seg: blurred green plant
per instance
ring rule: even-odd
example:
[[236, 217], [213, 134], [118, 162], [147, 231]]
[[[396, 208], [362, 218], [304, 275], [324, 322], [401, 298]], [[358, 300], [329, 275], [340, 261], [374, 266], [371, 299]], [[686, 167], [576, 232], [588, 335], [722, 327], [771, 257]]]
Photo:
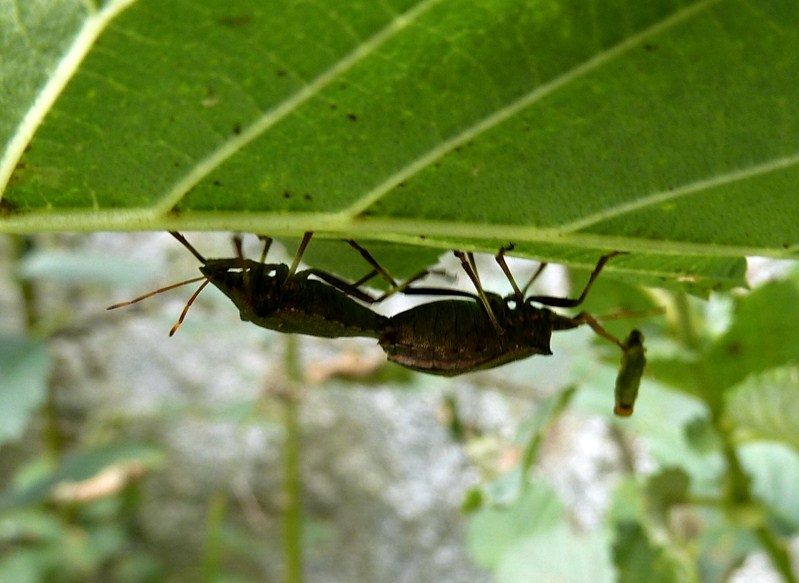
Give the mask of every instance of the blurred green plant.
[[[799, 288], [796, 271], [789, 277], [767, 283], [746, 294], [714, 296], [709, 303], [678, 295], [666, 296], [675, 320], [668, 326], [647, 325], [648, 365], [636, 414], [626, 421], [610, 416], [613, 364], [574, 394], [573, 389], [551, 397], [519, 431], [514, 446], [523, 452], [516, 467], [469, 493], [465, 507], [471, 512], [469, 543], [476, 562], [492, 570], [502, 583], [561, 580], [605, 582], [662, 581], [721, 583], [753, 552], [764, 551], [783, 582], [796, 582], [786, 544], [799, 527], [795, 493], [799, 477], [799, 329]], [[627, 476], [619, 481], [600, 527], [583, 532], [569, 526], [574, 520], [554, 491], [532, 477], [539, 446], [566, 411], [607, 414], [623, 454], [631, 463]], [[651, 456], [655, 468], [639, 471], [629, 451], [632, 442]], [[599, 303], [614, 295], [595, 291]], [[621, 284], [613, 283], [618, 301]]]

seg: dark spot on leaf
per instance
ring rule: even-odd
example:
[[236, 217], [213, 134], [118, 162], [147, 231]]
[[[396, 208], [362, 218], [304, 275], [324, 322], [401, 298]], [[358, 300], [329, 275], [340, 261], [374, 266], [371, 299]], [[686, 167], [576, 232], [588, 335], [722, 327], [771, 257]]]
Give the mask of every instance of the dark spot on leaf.
[[462, 151], [463, 147], [460, 145], [453, 148], [454, 153], [455, 152], [459, 152]]
[[216, 21], [225, 26], [236, 28], [242, 27], [248, 25], [253, 21], [253, 17], [250, 15], [227, 15], [229, 16], [218, 17]]
[[175, 160], [174, 162], [173, 160], [173, 165], [175, 168], [179, 168], [181, 165], [180, 161]]
[[313, 200], [312, 195], [308, 193], [306, 193], [303, 198], [304, 198], [304, 200], [309, 202]]
[[334, 103], [330, 103], [329, 107], [330, 107], [331, 110], [335, 110], [339, 107]]
[[397, 188], [405, 188], [407, 184], [407, 182], [405, 181], [401, 181], [403, 182], [398, 183], [396, 187]]
[[373, 215], [374, 213], [373, 211], [367, 210], [360, 213], [360, 216], [364, 217], [368, 217]]
[[18, 207], [11, 201], [7, 197], [0, 199], [0, 215], [5, 216], [20, 214]]
[[288, 199], [292, 198], [291, 197], [291, 193], [288, 191], [284, 191], [282, 194], [283, 198]]
[[283, 78], [287, 76], [288, 74], [286, 70], [282, 69], [277, 69], [275, 72], [276, 76], [279, 78]]
[[429, 237], [426, 235], [419, 235], [419, 239], [424, 240], [425, 240]]
[[27, 165], [24, 161], [20, 160], [15, 167], [9, 179], [8, 184], [10, 186], [17, 183], [23, 179], [27, 173], [25, 171]]
[[784, 249], [789, 249], [791, 246], [791, 244], [786, 242], [785, 241], [782, 245]]
[[201, 105], [206, 108], [211, 108], [218, 104], [219, 99], [216, 95], [215, 89], [211, 86], [206, 87], [206, 95], [201, 101]]
[[735, 342], [732, 342], [734, 343], [730, 343], [726, 348], [726, 351], [732, 356], [736, 356], [740, 354], [741, 352], [741, 347], [739, 343]]
[[241, 133], [242, 128], [240, 122], [239, 124], [238, 122], [234, 124], [233, 129], [233, 133], [236, 135], [240, 135]]
[[657, 45], [653, 43], [646, 43], [642, 46], [647, 52], [651, 52], [656, 50], [657, 49]]
[[348, 112], [347, 117], [350, 121], [357, 121], [358, 118], [356, 114], [354, 113], [349, 113]]
[[217, 187], [221, 187], [222, 185], [221, 181], [219, 180], [215, 180], [212, 182], [213, 186]]
[[28, 143], [25, 148], [24, 147], [23, 153], [28, 153], [32, 148], [32, 143]]
[[176, 207], [171, 208], [166, 214], [173, 217], [179, 217], [182, 213], [181, 209], [179, 207], [175, 206]]

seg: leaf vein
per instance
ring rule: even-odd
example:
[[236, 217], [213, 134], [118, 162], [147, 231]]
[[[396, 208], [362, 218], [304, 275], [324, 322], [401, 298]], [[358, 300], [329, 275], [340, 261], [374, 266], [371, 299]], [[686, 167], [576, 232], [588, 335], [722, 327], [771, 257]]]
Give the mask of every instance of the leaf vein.
[[717, 187], [752, 178], [787, 168], [799, 164], [799, 154], [775, 159], [764, 163], [733, 171], [724, 174], [701, 180], [667, 191], [656, 192], [635, 200], [608, 208], [596, 213], [560, 226], [557, 230], [563, 233], [575, 232], [605, 221], [630, 213], [688, 196], [697, 195]]
[[619, 43], [574, 67], [558, 77], [536, 88], [503, 107], [480, 119], [462, 131], [419, 156], [377, 185], [348, 208], [338, 213], [342, 218], [350, 220], [358, 216], [400, 184], [433, 164], [457, 147], [465, 144], [579, 78], [595, 70], [640, 45], [647, 40], [677, 25], [698, 13], [707, 9], [721, 0], [704, 0], [680, 11]]
[[173, 209], [188, 192], [207, 176], [234, 155], [265, 132], [319, 93], [346, 71], [375, 52], [377, 48], [411, 24], [424, 13], [443, 0], [424, 0], [411, 9], [393, 19], [383, 28], [335, 63], [290, 97], [266, 112], [252, 124], [242, 129], [241, 133], [220, 144], [218, 148], [201, 160], [168, 191], [154, 207], [153, 211], [157, 214], [164, 214]]
[[111, 0], [99, 11], [94, 13], [88, 17], [72, 43], [56, 66], [49, 78], [33, 101], [31, 106], [23, 117], [0, 160], [0, 199], [20, 158], [47, 114], [85, 58], [99, 36], [114, 19], [137, 0]]

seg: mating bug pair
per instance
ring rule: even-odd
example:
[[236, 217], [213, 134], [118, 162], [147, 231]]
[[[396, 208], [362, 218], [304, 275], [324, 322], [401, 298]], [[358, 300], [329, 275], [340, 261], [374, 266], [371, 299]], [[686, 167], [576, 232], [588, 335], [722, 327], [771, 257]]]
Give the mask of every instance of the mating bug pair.
[[[495, 259], [511, 283], [513, 294], [503, 297], [483, 290], [472, 253], [455, 252], [478, 293], [411, 286], [429, 272], [424, 270], [402, 283], [396, 282], [365, 249], [353, 241], [348, 241], [372, 268], [366, 276], [351, 284], [325, 271], [315, 269], [297, 270], [312, 233], [305, 233], [291, 266], [265, 262], [272, 239], [264, 238], [264, 248], [259, 261], [243, 258], [240, 238], [234, 238], [237, 257], [222, 259], [206, 259], [179, 233], [171, 232], [201, 263], [202, 276], [159, 289], [129, 301], [114, 305], [110, 309], [125, 306], [188, 283], [204, 281], [191, 297], [170, 334], [177, 330], [191, 305], [203, 288], [210, 283], [222, 291], [239, 309], [241, 319], [272, 330], [324, 337], [363, 336], [377, 338], [389, 360], [418, 371], [448, 376], [490, 368], [538, 354], [551, 355], [550, 340], [553, 331], [566, 330], [587, 324], [599, 335], [618, 345], [623, 351], [622, 369], [617, 380], [615, 413], [625, 416], [631, 414], [644, 363], [642, 336], [637, 330], [623, 343], [609, 333], [589, 314], [583, 312], [574, 317], [563, 316], [533, 303], [556, 307], [575, 307], [581, 304], [607, 261], [619, 253], [606, 254], [598, 262], [580, 296], [574, 299], [548, 296], [525, 296], [526, 291], [543, 269], [543, 264], [523, 288], [518, 287], [504, 259], [509, 247], [500, 250]], [[461, 299], [442, 299], [419, 305], [389, 317], [378, 314], [363, 304], [374, 304], [397, 292], [413, 295], [445, 295]], [[360, 286], [379, 275], [390, 284], [389, 290], [376, 298], [362, 290]]]

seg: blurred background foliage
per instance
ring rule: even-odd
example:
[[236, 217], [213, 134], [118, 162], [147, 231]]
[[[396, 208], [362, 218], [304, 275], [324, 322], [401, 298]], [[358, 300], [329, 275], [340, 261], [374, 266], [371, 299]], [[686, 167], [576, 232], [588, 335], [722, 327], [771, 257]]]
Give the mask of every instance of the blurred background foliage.
[[[187, 387], [170, 391], [159, 386], [145, 409], [126, 403], [112, 413], [85, 397], [117, 399], [100, 374], [90, 384], [75, 370], [88, 333], [120, 334], [132, 353], [139, 345], [124, 324], [149, 318], [164, 337], [181, 299], [149, 302], [153, 311], [169, 302], [163, 316], [101, 311], [126, 293], [140, 294], [154, 278], [165, 283], [191, 276], [191, 257], [165, 269], [142, 241], [112, 243], [97, 236], [10, 237], [3, 242], [2, 333], [0, 340], [0, 488], [0, 581], [202, 581], [325, 580], [315, 549], [328, 543], [339, 512], [368, 512], [359, 499], [346, 498], [343, 488], [325, 493], [305, 464], [317, 454], [311, 434], [321, 433], [323, 442], [358, 441], [363, 436], [346, 434], [349, 426], [328, 420], [322, 432], [310, 421], [320, 387], [342, 403], [359, 394], [425, 403], [422, 413], [467, 469], [446, 499], [459, 512], [461, 554], [439, 561], [452, 580], [634, 582], [721, 582], [751, 580], [752, 573], [797, 582], [789, 548], [799, 526], [796, 486], [799, 481], [799, 270], [788, 263], [771, 275], [771, 262], [750, 266], [752, 289], [712, 295], [708, 301], [656, 290], [644, 290], [602, 276], [583, 308], [596, 315], [665, 305], [666, 316], [607, 322], [621, 338], [634, 326], [645, 332], [649, 363], [634, 416], [614, 419], [612, 389], [619, 360], [619, 350], [583, 329], [553, 338], [554, 355], [448, 381], [405, 372], [371, 351], [324, 360], [302, 356], [309, 343], [269, 335], [282, 346], [276, 371], [230, 363], [250, 385], [261, 387], [268, 376], [278, 388], [241, 395], [231, 390], [208, 403]], [[152, 511], [166, 522], [174, 499], [153, 499], [152, 484], [167, 476], [185, 490], [204, 481], [202, 459], [183, 459], [162, 437], [186, 420], [206, 419], [255, 434], [265, 428], [279, 439], [260, 444], [274, 459], [261, 463], [233, 448], [221, 454], [266, 481], [253, 496], [270, 525], [260, 535], [232, 474], [191, 500], [198, 529], [165, 546], [152, 524]], [[226, 300], [210, 292], [199, 301], [178, 336], [215, 342], [221, 365], [226, 361], [223, 335], [229, 332], [235, 355], [259, 333], [226, 307], [217, 319], [214, 310]], [[465, 394], [496, 394], [512, 413], [491, 421]], [[156, 383], [157, 374], [137, 365], [124, 369], [130, 384]], [[381, 550], [346, 546], [329, 550], [332, 565], [345, 554], [380, 557]], [[386, 468], [342, 472], [342, 481], [369, 484]], [[379, 567], [363, 564], [337, 576], [356, 573], [364, 580], [381, 580]], [[224, 374], [198, 373], [197, 385], [224, 384]], [[392, 464], [419, 454], [399, 447], [386, 453]], [[409, 499], [401, 483], [372, 486]], [[98, 350], [94, 367], [114, 367], [114, 358]], [[365, 536], [378, 547], [388, 535], [377, 530]], [[182, 251], [168, 244], [162, 258], [176, 259]], [[185, 352], [174, 363], [192, 367], [191, 356]], [[530, 262], [515, 262], [513, 269], [532, 269]], [[576, 290], [586, 274], [572, 274]], [[427, 475], [424, 463], [408, 471]], [[387, 444], [397, 438], [385, 426]]]

